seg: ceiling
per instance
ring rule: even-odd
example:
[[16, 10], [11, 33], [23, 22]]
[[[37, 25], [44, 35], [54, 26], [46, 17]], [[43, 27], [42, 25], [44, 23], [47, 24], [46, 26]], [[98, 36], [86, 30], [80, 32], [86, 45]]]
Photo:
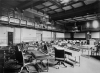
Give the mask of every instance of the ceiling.
[[16, 8], [16, 7], [22, 11], [29, 8], [34, 9], [40, 12], [45, 13], [49, 15], [51, 20], [54, 20], [56, 24], [62, 25], [69, 24], [69, 22], [71, 26], [72, 23], [78, 22], [82, 22], [90, 20], [92, 20], [100, 18], [100, 8], [99, 4], [100, 6], [100, 1], [98, 0], [70, 0], [70, 2], [66, 4], [62, 3], [58, 0], [2, 0], [2, 1], [11, 6], [15, 8]]

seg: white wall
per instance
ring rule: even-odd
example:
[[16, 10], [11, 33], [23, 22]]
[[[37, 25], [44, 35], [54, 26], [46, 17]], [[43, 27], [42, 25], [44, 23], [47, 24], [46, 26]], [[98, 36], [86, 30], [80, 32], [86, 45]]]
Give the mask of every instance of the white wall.
[[21, 38], [20, 33], [21, 35], [20, 31], [20, 28], [14, 28], [14, 43], [20, 43], [21, 41], [20, 36]]
[[74, 38], [86, 38], [85, 35], [85, 33], [74, 33]]
[[7, 36], [8, 38], [8, 32], [14, 32], [14, 29], [10, 27], [8, 27], [0, 26], [0, 45], [7, 45], [8, 40]]
[[51, 32], [52, 36], [51, 34], [52, 38], [51, 40], [54, 41], [56, 39], [55, 32]]
[[60, 33], [56, 32], [56, 38], [65, 38], [64, 33]]
[[[55, 37], [54, 33], [56, 33], [56, 38], [65, 38], [65, 35], [64, 33], [53, 32], [49, 31], [43, 31], [31, 29], [23, 28], [19, 28], [15, 27], [17, 28], [13, 27], [1, 26], [0, 27], [0, 45], [4, 45], [3, 44], [7, 45], [8, 39], [8, 32], [13, 32], [13, 43], [19, 43], [23, 41], [26, 42], [32, 41], [36, 41], [37, 39], [37, 33], [42, 34], [42, 40], [45, 41], [50, 41], [56, 39], [53, 37]], [[70, 35], [69, 34], [65, 34], [67, 35], [66, 37], [70, 37]]]
[[34, 41], [36, 38], [36, 30], [31, 29], [21, 28], [21, 33], [20, 31], [21, 35], [21, 41], [27, 42], [32, 41]]
[[0, 45], [7, 45], [8, 41], [8, 32], [13, 32], [13, 43], [19, 43], [23, 41], [25, 42], [34, 41], [36, 40], [36, 30], [23, 28], [18, 28], [10, 27], [0, 26]]
[[91, 34], [91, 38], [100, 38], [100, 32], [92, 32]]
[[0, 45], [6, 45], [7, 43], [7, 29], [3, 27], [0, 27]]
[[43, 41], [51, 41], [52, 39], [52, 32], [48, 31], [43, 31], [42, 35], [43, 39]]
[[69, 33], [65, 33], [65, 38], [71, 38], [71, 34]]

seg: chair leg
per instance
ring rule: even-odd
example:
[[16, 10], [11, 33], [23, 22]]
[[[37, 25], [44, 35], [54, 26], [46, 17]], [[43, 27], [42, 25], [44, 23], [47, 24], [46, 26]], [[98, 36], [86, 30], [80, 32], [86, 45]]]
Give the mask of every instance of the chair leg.
[[54, 65], [60, 65], [60, 61], [59, 61]]
[[21, 73], [24, 68], [25, 67], [21, 67], [21, 70], [17, 73]]
[[61, 65], [62, 63], [64, 67], [67, 67], [64, 62], [61, 62]]

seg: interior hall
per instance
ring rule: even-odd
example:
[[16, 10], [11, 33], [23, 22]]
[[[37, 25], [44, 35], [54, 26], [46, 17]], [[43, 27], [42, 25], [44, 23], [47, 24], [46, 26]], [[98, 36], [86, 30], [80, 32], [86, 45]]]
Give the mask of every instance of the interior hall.
[[0, 73], [100, 73], [100, 0], [0, 0]]

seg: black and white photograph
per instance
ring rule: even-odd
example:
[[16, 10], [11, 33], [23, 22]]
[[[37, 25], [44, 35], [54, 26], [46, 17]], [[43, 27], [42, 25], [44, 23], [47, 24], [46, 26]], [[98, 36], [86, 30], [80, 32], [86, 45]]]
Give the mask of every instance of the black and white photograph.
[[0, 0], [0, 73], [100, 73], [100, 0]]

